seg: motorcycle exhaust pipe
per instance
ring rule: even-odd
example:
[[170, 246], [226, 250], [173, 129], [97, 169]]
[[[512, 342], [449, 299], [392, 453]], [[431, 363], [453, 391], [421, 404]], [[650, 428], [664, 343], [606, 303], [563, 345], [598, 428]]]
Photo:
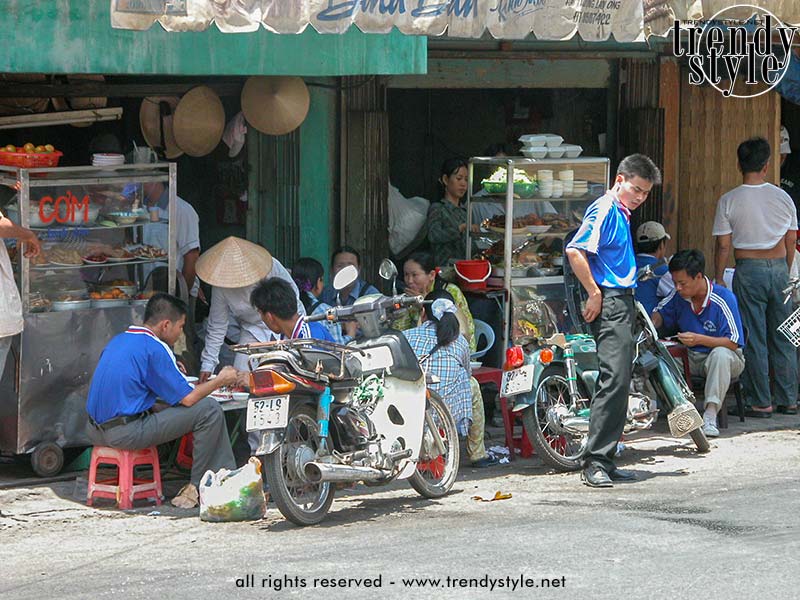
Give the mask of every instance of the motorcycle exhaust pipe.
[[379, 480], [387, 475], [380, 470], [368, 467], [310, 462], [304, 466], [304, 473], [306, 480], [313, 484], [325, 482], [343, 482], [372, 481]]

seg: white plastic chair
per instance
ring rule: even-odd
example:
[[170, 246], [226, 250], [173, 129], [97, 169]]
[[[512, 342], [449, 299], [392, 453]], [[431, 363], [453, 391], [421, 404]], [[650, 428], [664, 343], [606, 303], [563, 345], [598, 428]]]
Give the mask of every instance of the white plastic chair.
[[479, 346], [476, 352], [472, 353], [470, 357], [472, 361], [480, 359], [491, 349], [495, 342], [495, 333], [489, 324], [481, 320], [474, 319], [474, 333], [478, 345], [480, 345], [481, 336], [484, 336], [486, 340], [486, 344], [482, 348]]

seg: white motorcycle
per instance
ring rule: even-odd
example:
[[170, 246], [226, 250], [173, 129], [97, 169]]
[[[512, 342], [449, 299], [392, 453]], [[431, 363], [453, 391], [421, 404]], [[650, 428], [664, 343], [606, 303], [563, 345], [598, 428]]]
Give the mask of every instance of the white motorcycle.
[[[448, 493], [455, 481], [459, 464], [459, 448], [456, 424], [444, 401], [427, 387], [429, 380], [403, 334], [387, 329], [393, 312], [423, 303], [422, 297], [369, 295], [358, 299], [352, 306], [332, 307], [326, 314], [306, 317], [306, 321], [358, 321], [361, 337], [347, 346], [313, 339], [298, 339], [234, 347], [234, 351], [251, 354], [251, 395], [247, 409], [247, 431], [260, 431], [261, 443], [255, 454], [265, 456], [265, 473], [272, 497], [284, 517], [299, 525], [317, 524], [325, 517], [333, 501], [336, 486], [362, 482], [368, 485], [384, 485], [396, 479], [408, 479], [412, 487], [425, 498], [438, 498]], [[338, 273], [333, 284], [340, 291], [357, 278], [355, 267], [347, 267]]]

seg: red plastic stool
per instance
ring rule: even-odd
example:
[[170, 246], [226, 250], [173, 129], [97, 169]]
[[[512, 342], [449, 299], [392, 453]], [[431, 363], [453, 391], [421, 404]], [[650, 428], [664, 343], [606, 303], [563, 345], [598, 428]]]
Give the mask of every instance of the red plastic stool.
[[193, 433], [189, 432], [182, 437], [179, 446], [175, 462], [181, 469], [190, 470], [193, 464]]
[[[134, 500], [149, 498], [154, 498], [157, 505], [161, 505], [162, 495], [162, 488], [159, 459], [156, 446], [139, 450], [122, 450], [109, 447], [95, 446], [92, 451], [89, 473], [87, 496], [87, 505], [91, 506], [95, 497], [115, 499], [120, 509], [131, 509]], [[117, 466], [118, 472], [117, 477], [109, 480], [96, 481], [98, 464]], [[151, 465], [153, 470], [153, 480], [138, 479], [134, 477], [135, 466]]]
[[[505, 440], [510, 452], [510, 460], [515, 460], [516, 456], [516, 449], [520, 449], [520, 457], [527, 458], [534, 454], [534, 450], [525, 430], [521, 422], [522, 416], [522, 412], [513, 412], [509, 407], [506, 397], [500, 397], [500, 405], [504, 427], [505, 435]], [[522, 428], [522, 432], [520, 436], [514, 436], [514, 427], [518, 419]]]

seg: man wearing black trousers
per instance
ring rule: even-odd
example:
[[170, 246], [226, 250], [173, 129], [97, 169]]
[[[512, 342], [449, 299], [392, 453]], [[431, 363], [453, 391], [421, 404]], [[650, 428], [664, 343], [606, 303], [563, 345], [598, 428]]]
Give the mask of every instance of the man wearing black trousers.
[[635, 480], [633, 473], [616, 468], [614, 461], [618, 441], [623, 433], [626, 417], [634, 347], [633, 330], [635, 319], [634, 291], [636, 286], [636, 264], [630, 228], [630, 214], [646, 200], [651, 188], [661, 182], [661, 173], [649, 157], [635, 153], [625, 158], [619, 165], [613, 187], [587, 208], [581, 226], [566, 250], [570, 266], [589, 296], [582, 315], [589, 324], [596, 342], [599, 371], [596, 393], [592, 401], [587, 445], [583, 457], [583, 482], [590, 487], [613, 487], [613, 481]]

